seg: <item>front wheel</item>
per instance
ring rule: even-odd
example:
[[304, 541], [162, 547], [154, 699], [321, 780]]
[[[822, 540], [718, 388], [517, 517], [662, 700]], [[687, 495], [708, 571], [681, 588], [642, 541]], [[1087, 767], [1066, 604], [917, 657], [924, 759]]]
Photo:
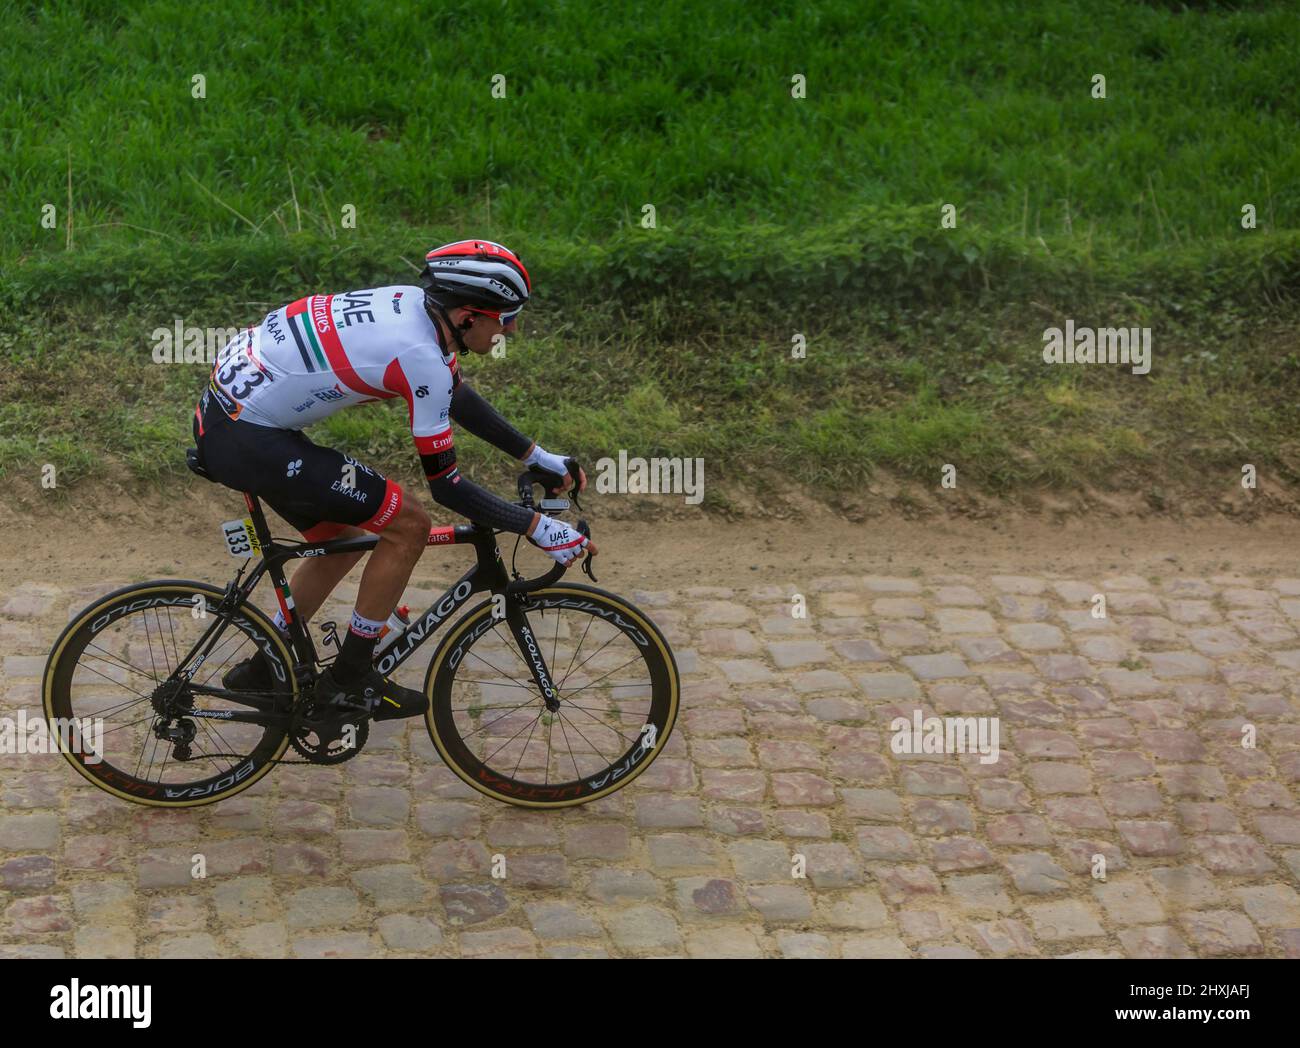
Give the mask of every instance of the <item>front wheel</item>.
[[559, 808], [581, 804], [615, 791], [639, 776], [662, 750], [676, 719], [681, 691], [678, 670], [669, 645], [652, 621], [630, 603], [611, 593], [577, 583], [559, 585], [522, 597], [521, 609], [547, 663], [561, 703], [555, 712], [549, 712], [504, 618], [494, 617], [492, 601], [476, 606], [454, 625], [432, 659], [424, 687], [431, 701], [426, 719], [432, 740], [451, 770], [478, 791], [506, 803], [535, 808]]

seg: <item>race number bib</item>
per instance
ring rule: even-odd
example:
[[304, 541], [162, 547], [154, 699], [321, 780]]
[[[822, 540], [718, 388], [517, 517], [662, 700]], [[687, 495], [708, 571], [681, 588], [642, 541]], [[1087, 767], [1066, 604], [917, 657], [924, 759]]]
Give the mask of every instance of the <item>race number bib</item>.
[[226, 522], [222, 526], [222, 531], [227, 547], [228, 553], [236, 557], [247, 558], [260, 553], [260, 547], [251, 518]]

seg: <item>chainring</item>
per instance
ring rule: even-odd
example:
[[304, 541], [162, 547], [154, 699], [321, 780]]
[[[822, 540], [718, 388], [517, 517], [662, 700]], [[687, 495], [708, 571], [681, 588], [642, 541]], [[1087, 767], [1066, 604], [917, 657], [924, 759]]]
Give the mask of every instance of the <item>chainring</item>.
[[292, 747], [311, 763], [323, 765], [337, 765], [351, 759], [359, 753], [368, 739], [370, 717], [366, 712], [350, 709], [323, 709], [311, 693], [300, 698], [292, 714], [289, 731], [289, 740]]

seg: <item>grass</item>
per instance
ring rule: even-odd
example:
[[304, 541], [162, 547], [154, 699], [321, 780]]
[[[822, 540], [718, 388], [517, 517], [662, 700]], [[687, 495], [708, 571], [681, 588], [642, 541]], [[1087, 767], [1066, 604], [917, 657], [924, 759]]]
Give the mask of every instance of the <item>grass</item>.
[[[1300, 406], [1295, 399], [1300, 323], [1264, 318], [1242, 327], [1230, 351], [1206, 352], [1196, 324], [1181, 330], [1160, 319], [1152, 374], [1140, 377], [1110, 366], [1051, 367], [1042, 363], [1038, 338], [1043, 322], [1031, 307], [1007, 307], [1000, 314], [866, 311], [841, 317], [809, 339], [806, 358], [794, 360], [783, 337], [757, 318], [740, 317], [730, 337], [714, 332], [681, 340], [640, 337], [612, 341], [604, 327], [538, 319], [538, 331], [512, 342], [504, 359], [473, 358], [464, 372], [524, 432], [591, 465], [605, 455], [703, 457], [707, 469], [706, 505], [731, 506], [728, 494], [780, 476], [825, 493], [852, 493], [881, 468], [937, 489], [944, 464], [956, 466], [959, 486], [1003, 495], [1042, 485], [1232, 490], [1246, 461], [1271, 482], [1300, 483]], [[205, 382], [206, 365], [147, 365], [151, 317], [107, 317], [89, 306], [16, 333], [0, 324], [0, 469], [7, 478], [36, 484], [41, 463], [57, 462], [61, 484], [91, 477], [116, 462], [145, 485], [182, 476], [193, 403]], [[418, 486], [403, 406], [394, 402], [336, 414], [311, 431], [314, 437]], [[468, 474], [508, 492], [512, 463], [479, 442], [462, 435], [457, 447]]]
[[[1288, 5], [1213, 4], [1187, 12], [1121, 0], [860, 2], [841, 0], [774, 8], [738, 1], [641, 0], [612, 6], [588, 0], [513, 0], [506, 4], [378, 2], [318, 5], [306, 19], [298, 9], [238, 0], [117, 5], [55, 1], [38, 5], [0, 3], [0, 144], [8, 161], [0, 172], [0, 255], [63, 251], [70, 172], [75, 245], [277, 237], [303, 229], [341, 240], [388, 230], [472, 228], [488, 235], [598, 241], [640, 222], [643, 204], [655, 205], [661, 225], [774, 223], [795, 230], [858, 206], [956, 205], [962, 223], [1021, 236], [1152, 247], [1239, 236], [1242, 204], [1254, 203], [1265, 230], [1300, 227], [1300, 169], [1295, 144], [1300, 23]], [[54, 230], [39, 225], [46, 203], [62, 216]], [[1106, 75], [1107, 98], [1091, 97], [1092, 76]], [[806, 98], [791, 97], [793, 75], [806, 76]], [[342, 226], [344, 206], [355, 207], [356, 230]], [[505, 98], [493, 98], [493, 75], [505, 77]], [[204, 76], [204, 97], [194, 98], [194, 76]]]
[[[944, 464], [956, 465], [959, 485], [1004, 495], [1039, 485], [1221, 490], [1251, 462], [1269, 482], [1300, 483], [1300, 316], [1300, 156], [1296, 143], [1300, 24], [1287, 4], [1147, 4], [1109, 0], [871, 2], [832, 0], [777, 9], [730, 0], [599, 5], [587, 0], [318, 5], [311, 15], [251, 3], [0, 3], [0, 193], [0, 475], [34, 485], [47, 461], [71, 488], [112, 466], [155, 486], [181, 474], [191, 411], [206, 368], [150, 361], [154, 327], [243, 325], [302, 293], [412, 279], [423, 247], [472, 233], [509, 241], [528, 259], [539, 292], [506, 359], [467, 361], [469, 378], [524, 432], [590, 462], [607, 455], [704, 457], [707, 507], [729, 511], [766, 478], [790, 478], [825, 492], [851, 493], [881, 469], [936, 487]], [[1098, 326], [1151, 326], [1156, 345], [1153, 372], [1043, 365], [1041, 331], [1066, 319]], [[402, 412], [389, 405], [332, 416], [312, 436], [419, 485]], [[466, 437], [457, 445], [468, 472], [505, 490], [510, 464]], [[957, 207], [956, 229], [939, 224], [943, 203]], [[1242, 205], [1256, 207], [1258, 228], [1241, 228]], [[1107, 98], [1090, 97], [1095, 73], [1106, 75]], [[793, 74], [806, 75], [807, 97], [791, 97]], [[655, 228], [641, 227], [643, 204], [655, 205]]]

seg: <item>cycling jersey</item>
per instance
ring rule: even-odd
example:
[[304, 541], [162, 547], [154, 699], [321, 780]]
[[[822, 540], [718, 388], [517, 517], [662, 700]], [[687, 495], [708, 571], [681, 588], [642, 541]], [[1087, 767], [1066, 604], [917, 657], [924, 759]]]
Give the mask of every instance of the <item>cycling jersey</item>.
[[[198, 454], [211, 460], [210, 477], [227, 486], [260, 495], [288, 520], [314, 539], [326, 534], [323, 525], [354, 524], [377, 531], [391, 521], [401, 506], [401, 486], [368, 469], [364, 484], [353, 478], [343, 485], [339, 473], [359, 464], [335, 451], [312, 444], [299, 431], [347, 406], [400, 397], [406, 401], [412, 435], [434, 500], [480, 523], [521, 534], [531, 530], [534, 513], [501, 499], [458, 474], [450, 419], [517, 458], [524, 459], [533, 445], [461, 380], [455, 354], [445, 352], [419, 286], [394, 285], [301, 299], [268, 314], [261, 324], [246, 328], [219, 352], [203, 402], [196, 408], [193, 426]], [[211, 412], [222, 412], [227, 424], [214, 424]]]
[[443, 351], [435, 325], [425, 310], [421, 287], [395, 285], [303, 298], [268, 314], [260, 325], [247, 328], [220, 351], [211, 378], [212, 393], [230, 418], [269, 428], [299, 430], [347, 406], [400, 397], [406, 400], [415, 446], [423, 456], [449, 448], [451, 398], [460, 377], [455, 354]]

